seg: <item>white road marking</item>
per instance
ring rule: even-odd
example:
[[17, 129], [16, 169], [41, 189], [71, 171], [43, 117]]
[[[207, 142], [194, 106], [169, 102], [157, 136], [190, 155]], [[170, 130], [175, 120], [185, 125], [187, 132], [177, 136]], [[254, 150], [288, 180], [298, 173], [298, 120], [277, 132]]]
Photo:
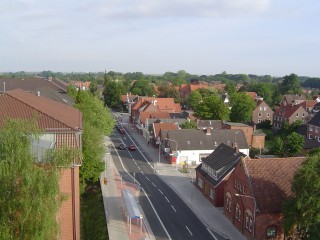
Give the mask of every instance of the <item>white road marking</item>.
[[215, 236], [210, 230], [211, 229], [207, 228], [208, 231], [212, 237], [216, 240], [218, 240]]
[[[172, 239], [169, 234], [162, 221], [153, 205], [147, 194], [144, 189], [145, 188], [141, 188], [143, 191], [147, 199], [156, 215], [160, 223], [168, 237], [169, 240], [173, 240]], [[121, 158], [117, 151], [116, 151], [119, 158], [122, 166], [123, 168], [132, 179], [134, 179], [133, 177], [127, 170], [124, 166]], [[141, 187], [141, 184], [136, 180], [136, 181]], [[115, 147], [114, 144], [113, 145], [112, 143], [113, 147]]]
[[166, 199], [168, 203], [170, 203], [169, 199], [165, 196], [165, 200]]
[[185, 226], [188, 231], [189, 231], [190, 235], [193, 235], [189, 228], [186, 226]]
[[147, 177], [145, 178], [149, 181], [151, 180]]
[[152, 182], [151, 182], [154, 187], [158, 187]]
[[163, 196], [163, 192], [159, 189], [158, 190]]
[[140, 170], [141, 170], [139, 166], [136, 167]]
[[176, 209], [172, 206], [174, 205], [171, 205], [172, 209], [176, 212]]

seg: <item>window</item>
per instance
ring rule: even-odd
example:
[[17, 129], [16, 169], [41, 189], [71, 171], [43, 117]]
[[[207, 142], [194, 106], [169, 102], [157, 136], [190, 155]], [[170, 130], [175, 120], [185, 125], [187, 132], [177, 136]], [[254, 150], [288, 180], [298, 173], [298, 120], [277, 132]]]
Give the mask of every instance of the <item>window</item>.
[[249, 210], [247, 210], [245, 216], [245, 228], [250, 232], [252, 231], [253, 223], [253, 219], [251, 213], [251, 211]]
[[305, 115], [306, 114], [302, 113], [302, 117], [305, 117]]
[[226, 202], [226, 208], [230, 213], [231, 211], [231, 205], [232, 201], [231, 201], [230, 197], [227, 196], [226, 199], [227, 199]]
[[201, 189], [203, 187], [203, 183], [201, 178], [198, 178], [198, 185]]
[[318, 128], [316, 126], [315, 131], [317, 134], [318, 132]]
[[309, 139], [312, 139], [312, 134], [309, 134]]
[[213, 199], [214, 199], [215, 194], [214, 189], [210, 188], [210, 198]]
[[261, 119], [258, 119], [258, 123], [261, 123]]
[[277, 118], [277, 116], [275, 114], [273, 118], [274, 118], [275, 121]]
[[260, 112], [262, 109], [262, 107], [259, 107]]
[[268, 110], [267, 109], [267, 107], [264, 107], [264, 111]]
[[258, 113], [258, 117], [261, 117], [263, 115], [260, 113]]
[[277, 227], [275, 226], [271, 226], [269, 227], [268, 225], [266, 232], [266, 237], [269, 238], [273, 238], [277, 237]]
[[270, 117], [270, 113], [266, 113], [268, 114], [265, 116]]
[[309, 127], [309, 131], [313, 131], [313, 129], [310, 125]]
[[236, 206], [235, 214], [235, 218], [239, 220], [240, 222], [241, 216], [241, 211], [238, 204]]
[[297, 112], [296, 117], [299, 117], [299, 113], [298, 114]]

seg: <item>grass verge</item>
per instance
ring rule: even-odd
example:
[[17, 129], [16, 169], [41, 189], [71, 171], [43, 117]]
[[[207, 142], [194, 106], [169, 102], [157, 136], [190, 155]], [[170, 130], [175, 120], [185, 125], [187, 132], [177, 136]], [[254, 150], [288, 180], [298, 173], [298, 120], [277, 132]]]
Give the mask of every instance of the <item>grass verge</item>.
[[106, 221], [104, 208], [102, 195], [100, 185], [99, 183], [96, 183], [93, 188], [89, 191], [82, 194], [81, 197], [81, 240], [108, 240], [107, 224]]

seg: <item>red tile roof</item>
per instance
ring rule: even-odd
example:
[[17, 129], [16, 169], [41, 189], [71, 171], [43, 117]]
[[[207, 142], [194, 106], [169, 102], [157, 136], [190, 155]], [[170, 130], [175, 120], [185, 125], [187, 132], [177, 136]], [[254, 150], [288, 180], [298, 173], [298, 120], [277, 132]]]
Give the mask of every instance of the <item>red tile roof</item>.
[[160, 132], [160, 131], [167, 130], [165, 131], [171, 130], [175, 130], [179, 129], [179, 125], [176, 123], [153, 123], [154, 135], [155, 139], [156, 138], [159, 136]]
[[70, 128], [75, 130], [82, 129], [82, 113], [78, 110], [74, 108], [64, 104], [39, 96], [27, 92], [20, 89], [17, 89], [12, 91], [4, 93], [3, 95], [0, 95], [0, 127], [3, 123], [5, 117], [12, 118], [31, 119], [38, 116], [39, 127], [43, 129], [54, 128]]
[[246, 92], [246, 94], [250, 96], [250, 98], [251, 96], [253, 100], [257, 98], [257, 93], [255, 92]]
[[277, 213], [281, 212], [283, 201], [292, 195], [291, 186], [294, 174], [300, 167], [303, 162], [307, 158], [303, 157], [293, 157], [291, 158], [273, 158], [251, 159], [243, 159], [242, 161], [247, 172], [248, 177], [251, 183], [253, 195], [257, 203], [258, 208], [262, 214], [264, 212], [273, 213]]
[[286, 107], [279, 108], [275, 110], [274, 115], [280, 116], [280, 115], [285, 118], [289, 118], [290, 117], [301, 107], [303, 107], [302, 105], [303, 103], [295, 105], [290, 104], [285, 106]]
[[191, 92], [201, 88], [208, 88], [208, 85], [201, 84], [197, 85], [199, 84], [196, 85], [190, 84], [190, 88]]

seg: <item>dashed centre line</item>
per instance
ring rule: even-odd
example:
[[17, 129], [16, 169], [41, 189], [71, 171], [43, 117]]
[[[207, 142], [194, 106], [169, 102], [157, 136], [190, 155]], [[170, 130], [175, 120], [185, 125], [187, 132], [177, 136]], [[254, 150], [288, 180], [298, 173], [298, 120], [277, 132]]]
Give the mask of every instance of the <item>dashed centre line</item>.
[[168, 203], [170, 203], [169, 199], [165, 196], [165, 200], [166, 199]]
[[176, 209], [172, 206], [174, 205], [171, 205], [172, 209], [176, 212]]
[[154, 187], [158, 187], [152, 182], [151, 182]]
[[189, 231], [190, 235], [193, 235], [189, 228], [186, 226], [185, 226], [188, 231]]
[[158, 190], [163, 196], [163, 192], [159, 189]]
[[145, 178], [149, 181], [151, 180], [147, 177]]

